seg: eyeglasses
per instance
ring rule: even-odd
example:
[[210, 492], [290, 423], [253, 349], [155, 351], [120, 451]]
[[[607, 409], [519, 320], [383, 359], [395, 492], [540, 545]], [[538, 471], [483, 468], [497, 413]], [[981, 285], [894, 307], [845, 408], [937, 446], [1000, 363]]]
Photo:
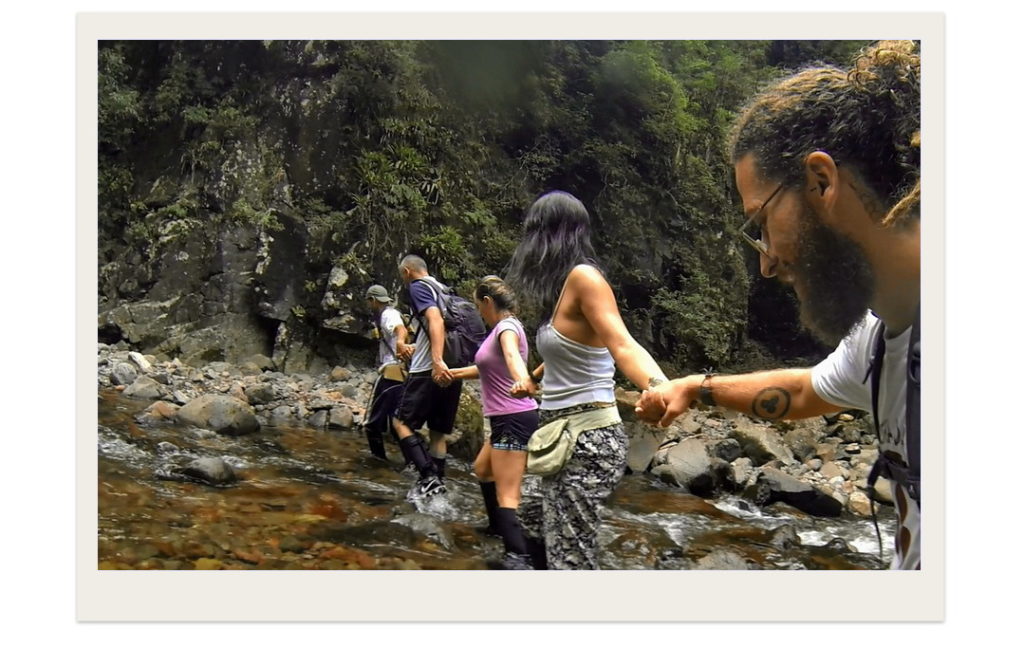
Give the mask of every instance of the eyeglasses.
[[761, 254], [768, 255], [768, 246], [763, 240], [762, 226], [761, 216], [769, 203], [775, 196], [783, 188], [784, 184], [780, 184], [748, 219], [739, 230], [740, 235], [756, 250]]

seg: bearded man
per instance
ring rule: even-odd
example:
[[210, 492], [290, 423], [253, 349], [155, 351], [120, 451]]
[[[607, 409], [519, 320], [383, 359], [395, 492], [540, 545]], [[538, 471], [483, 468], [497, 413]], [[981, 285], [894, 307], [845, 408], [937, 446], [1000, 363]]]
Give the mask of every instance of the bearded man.
[[919, 453], [911, 427], [919, 428], [918, 387], [908, 391], [908, 352], [918, 353], [920, 282], [920, 60], [913, 42], [880, 42], [860, 55], [850, 71], [830, 67], [805, 69], [759, 93], [738, 117], [730, 140], [736, 184], [747, 219], [739, 234], [759, 253], [761, 273], [792, 286], [800, 301], [802, 323], [824, 341], [839, 346], [814, 368], [775, 370], [742, 375], [695, 374], [664, 383], [643, 393], [636, 408], [641, 419], [666, 425], [697, 402], [725, 407], [768, 420], [807, 418], [854, 408], [873, 412], [878, 427], [882, 475], [891, 478], [899, 520], [892, 568], [920, 569], [920, 500]]

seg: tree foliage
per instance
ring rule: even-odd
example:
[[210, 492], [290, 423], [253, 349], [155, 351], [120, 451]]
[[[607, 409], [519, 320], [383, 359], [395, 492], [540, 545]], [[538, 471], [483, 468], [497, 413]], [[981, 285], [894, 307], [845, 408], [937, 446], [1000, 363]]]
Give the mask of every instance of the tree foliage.
[[516, 243], [524, 210], [542, 191], [561, 188], [578, 196], [593, 214], [596, 246], [631, 329], [655, 354], [688, 368], [727, 362], [746, 340], [749, 286], [746, 252], [732, 236], [739, 217], [723, 140], [733, 114], [754, 89], [786, 67], [817, 59], [846, 60], [862, 43], [741, 41], [124, 41], [99, 44], [99, 206], [101, 239], [111, 246], [157, 241], [169, 222], [209, 228], [212, 237], [226, 220], [273, 231], [282, 215], [302, 220], [319, 241], [307, 261], [308, 283], [316, 285], [337, 259], [357, 260], [375, 277], [392, 276], [396, 259], [408, 252], [423, 254], [437, 274], [455, 285], [468, 285], [484, 274], [501, 273]]

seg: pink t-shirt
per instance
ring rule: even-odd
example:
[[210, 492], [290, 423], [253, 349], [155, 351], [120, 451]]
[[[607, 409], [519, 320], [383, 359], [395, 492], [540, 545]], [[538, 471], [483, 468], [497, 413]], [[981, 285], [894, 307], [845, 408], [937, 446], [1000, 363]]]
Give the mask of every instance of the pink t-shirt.
[[475, 356], [475, 364], [480, 373], [483, 416], [491, 416], [516, 413], [532, 410], [538, 407], [536, 401], [530, 397], [518, 398], [511, 396], [509, 392], [514, 383], [505, 361], [499, 338], [503, 331], [512, 330], [518, 334], [520, 352], [525, 364], [528, 353], [528, 347], [525, 332], [520, 321], [513, 316], [500, 321], [491, 331], [482, 343]]

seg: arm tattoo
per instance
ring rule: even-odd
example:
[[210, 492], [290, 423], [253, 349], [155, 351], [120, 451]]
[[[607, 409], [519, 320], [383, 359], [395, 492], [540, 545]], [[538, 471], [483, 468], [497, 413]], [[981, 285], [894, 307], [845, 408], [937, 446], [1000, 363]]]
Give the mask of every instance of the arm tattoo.
[[787, 390], [777, 387], [769, 387], [759, 392], [755, 397], [751, 407], [752, 413], [761, 418], [772, 420], [781, 419], [788, 413], [791, 403], [791, 395]]

